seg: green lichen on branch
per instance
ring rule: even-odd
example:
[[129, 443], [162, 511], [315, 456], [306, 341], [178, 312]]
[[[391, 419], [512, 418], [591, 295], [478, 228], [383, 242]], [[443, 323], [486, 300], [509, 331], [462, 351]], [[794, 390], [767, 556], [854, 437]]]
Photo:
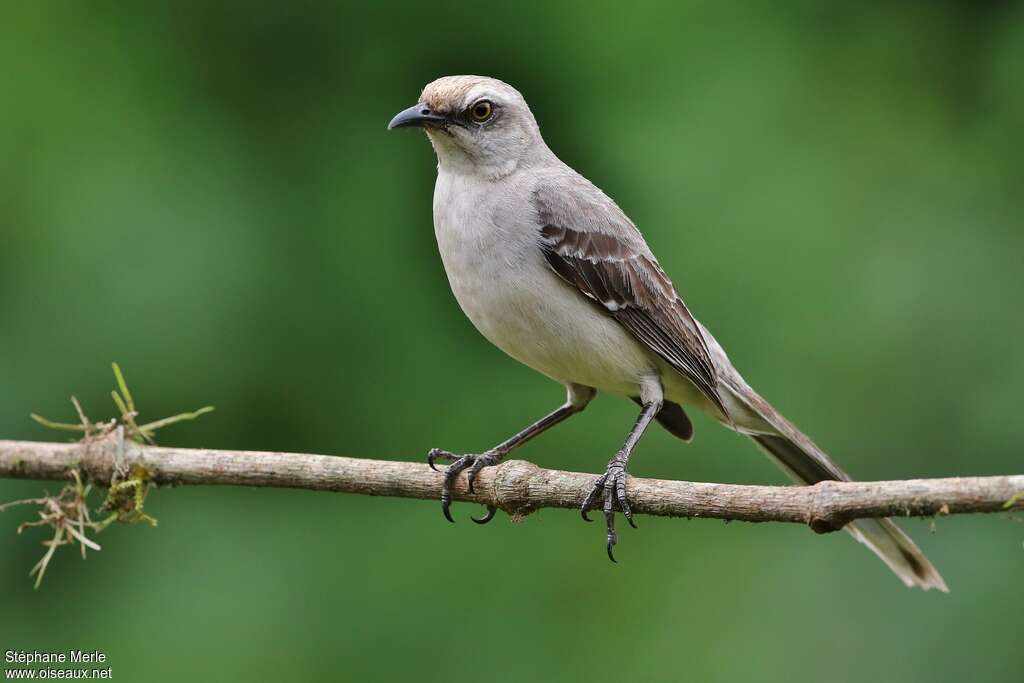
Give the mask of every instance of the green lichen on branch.
[[109, 516], [100, 523], [100, 531], [114, 521], [125, 523], [145, 522], [153, 526], [157, 525], [157, 519], [143, 512], [144, 502], [151, 486], [151, 476], [148, 470], [140, 465], [133, 465], [127, 479], [113, 484], [109, 488], [107, 496], [99, 510], [103, 512], [111, 512]]
[[80, 433], [83, 445], [96, 440], [116, 438], [117, 442], [117, 456], [107, 496], [96, 512], [107, 514], [101, 521], [92, 521], [87, 500], [92, 484], [84, 484], [78, 468], [71, 469], [67, 475], [71, 480], [58, 495], [15, 501], [0, 506], [0, 512], [17, 505], [37, 505], [39, 519], [21, 524], [17, 529], [18, 534], [31, 527], [50, 527], [54, 533], [52, 539], [42, 542], [47, 551], [29, 573], [35, 577], [35, 589], [39, 586], [58, 546], [79, 544], [84, 560], [87, 548], [99, 551], [101, 547], [87, 536], [87, 532], [100, 532], [116, 521], [129, 524], [143, 522], [155, 527], [158, 520], [144, 512], [144, 503], [152, 485], [151, 473], [138, 463], [129, 468], [124, 459], [124, 440], [129, 439], [140, 444], [154, 444], [157, 430], [184, 421], [192, 420], [215, 409], [210, 406], [141, 424], [137, 420], [139, 412], [119, 365], [112, 363], [116, 386], [110, 393], [120, 415], [105, 422], [93, 422], [85, 414], [78, 400], [72, 395], [71, 400], [79, 419], [77, 423], [56, 422], [33, 413], [30, 418], [50, 429]]

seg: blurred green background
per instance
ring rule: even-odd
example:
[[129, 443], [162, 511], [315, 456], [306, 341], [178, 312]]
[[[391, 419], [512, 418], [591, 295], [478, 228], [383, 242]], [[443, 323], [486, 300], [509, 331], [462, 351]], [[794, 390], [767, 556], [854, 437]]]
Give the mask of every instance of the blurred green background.
[[[28, 420], [29, 411], [70, 421], [72, 392], [95, 419], [112, 415], [110, 360], [121, 362], [146, 419], [214, 403], [218, 412], [162, 434], [164, 444], [421, 460], [430, 446], [466, 451], [487, 448], [561, 402], [563, 389], [491, 348], [465, 320], [447, 287], [431, 230], [434, 155], [421, 133], [384, 131], [392, 114], [414, 103], [423, 84], [445, 73], [482, 73], [508, 80], [526, 95], [555, 153], [611, 194], [639, 225], [696, 315], [712, 329], [749, 380], [857, 477], [867, 479], [1020, 473], [1024, 254], [1024, 12], [1020, 4], [968, 2], [561, 4], [532, 2], [479, 4], [385, 3], [9, 3], [0, 31], [0, 438], [61, 439]], [[456, 525], [444, 522], [438, 503], [293, 491], [185, 488], [155, 491], [146, 506], [161, 526], [112, 527], [86, 562], [63, 550], [36, 593], [27, 574], [41, 552], [39, 531], [13, 534], [28, 509], [0, 513], [0, 649], [99, 648], [120, 680], [760, 680], [1011, 680], [1024, 668], [1020, 634], [1024, 527], [1001, 515], [904, 522], [947, 579], [951, 595], [905, 590], [871, 554], [842, 534], [819, 537], [802, 527], [641, 518], [639, 530], [623, 529], [617, 566], [605, 559], [602, 528], [550, 509], [512, 525], [504, 515], [483, 529], [468, 522], [476, 507], [455, 504]], [[653, 428], [633, 460], [636, 476], [776, 484], [784, 480], [748, 441], [698, 418], [696, 441], [688, 447]], [[584, 414], [519, 451], [542, 466], [599, 472], [633, 423], [635, 406], [607, 395]], [[34, 495], [55, 483], [0, 481], [0, 501]]]

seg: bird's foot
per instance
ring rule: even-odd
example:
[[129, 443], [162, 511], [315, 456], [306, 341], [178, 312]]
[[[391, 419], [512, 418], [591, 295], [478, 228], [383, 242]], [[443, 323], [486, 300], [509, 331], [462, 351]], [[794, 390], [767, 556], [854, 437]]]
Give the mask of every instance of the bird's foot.
[[616, 562], [613, 553], [613, 549], [617, 542], [617, 537], [614, 521], [614, 507], [616, 502], [632, 528], [638, 528], [633, 519], [633, 515], [626, 494], [625, 485], [628, 474], [626, 470], [628, 455], [620, 450], [609, 462], [605, 473], [598, 478], [580, 508], [583, 519], [588, 522], [592, 521], [588, 516], [588, 512], [593, 506], [599, 495], [603, 495], [603, 511], [607, 524], [607, 552], [611, 561]]
[[[433, 470], [438, 471], [434, 464], [438, 459], [453, 461], [444, 472], [441, 501], [443, 514], [449, 522], [454, 522], [450, 512], [450, 507], [452, 500], [452, 485], [458, 474], [464, 470], [469, 470], [467, 475], [469, 492], [474, 492], [474, 482], [479, 471], [485, 467], [500, 464], [501, 456], [492, 452], [481, 454], [458, 455], [441, 449], [434, 448], [430, 450], [427, 457], [428, 464]], [[486, 514], [482, 518], [471, 517], [472, 521], [481, 524], [485, 524], [495, 517], [497, 506], [488, 505]]]

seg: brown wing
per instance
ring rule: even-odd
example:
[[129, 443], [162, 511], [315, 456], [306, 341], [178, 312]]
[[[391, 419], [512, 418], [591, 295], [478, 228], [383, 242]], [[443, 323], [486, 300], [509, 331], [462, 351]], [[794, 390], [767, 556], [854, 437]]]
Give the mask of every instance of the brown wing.
[[[601, 307], [635, 337], [687, 378], [718, 408], [727, 414], [718, 393], [715, 369], [699, 327], [634, 227], [615, 205], [602, 194], [589, 206], [578, 196], [572, 198], [575, 210], [586, 213], [582, 229], [574, 229], [565, 213], [551, 209], [551, 187], [534, 193], [541, 225], [539, 244], [550, 266], [559, 276]], [[596, 229], [595, 219], [603, 215], [609, 219], [609, 232]]]

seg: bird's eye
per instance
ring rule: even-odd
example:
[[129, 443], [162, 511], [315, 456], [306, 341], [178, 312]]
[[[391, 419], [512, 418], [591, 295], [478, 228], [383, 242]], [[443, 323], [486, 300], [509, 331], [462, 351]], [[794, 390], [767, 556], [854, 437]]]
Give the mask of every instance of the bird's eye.
[[481, 123], [489, 119], [492, 114], [492, 105], [489, 101], [481, 100], [473, 105], [470, 110], [470, 114], [473, 120]]

